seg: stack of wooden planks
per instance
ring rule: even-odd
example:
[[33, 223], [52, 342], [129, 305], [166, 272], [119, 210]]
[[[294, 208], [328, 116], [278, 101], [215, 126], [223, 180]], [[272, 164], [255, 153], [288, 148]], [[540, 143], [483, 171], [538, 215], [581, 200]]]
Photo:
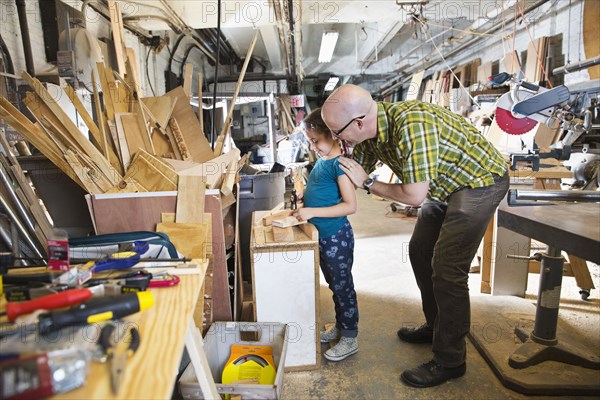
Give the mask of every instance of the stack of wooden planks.
[[[9, 143], [4, 135], [0, 135], [0, 181], [0, 194], [2, 198], [2, 207], [11, 219], [11, 223], [16, 226], [18, 235], [27, 245], [31, 253], [23, 255], [38, 256], [44, 256], [46, 252], [46, 243], [53, 233], [53, 227], [35, 192], [28, 178], [24, 173], [15, 157], [12, 155]], [[9, 231], [7, 236], [11, 236]]]

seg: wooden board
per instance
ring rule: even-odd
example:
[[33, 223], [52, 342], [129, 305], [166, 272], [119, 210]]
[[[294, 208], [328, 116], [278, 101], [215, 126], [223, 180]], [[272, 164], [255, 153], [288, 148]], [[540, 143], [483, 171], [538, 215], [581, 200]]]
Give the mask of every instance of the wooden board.
[[[179, 171], [179, 175], [189, 175], [202, 176], [206, 178], [205, 180], [208, 187], [213, 188], [218, 187], [223, 178], [223, 176], [226, 172], [228, 166], [232, 160], [239, 160], [240, 153], [240, 149], [232, 149], [232, 150], [224, 154], [209, 161], [199, 164], [194, 164], [192, 167], [185, 169]], [[172, 165], [184, 165], [179, 163], [174, 163], [167, 161]]]
[[[583, 25], [583, 38], [585, 54], [585, 58], [589, 59], [600, 55], [600, 38], [598, 34], [598, 20], [600, 16], [600, 2], [596, 0], [585, 0], [584, 6]], [[600, 79], [600, 65], [596, 65], [587, 69], [590, 76], [590, 80]]]
[[228, 321], [232, 320], [231, 302], [230, 298], [227, 271], [226, 253], [221, 202], [219, 195], [207, 195], [205, 198], [205, 212], [212, 214], [212, 239], [209, 250], [213, 257], [214, 272], [213, 273], [213, 291], [212, 295], [213, 301], [213, 317], [215, 321]]
[[193, 64], [189, 63], [187, 63], [184, 68], [183, 81], [183, 89], [186, 95], [190, 100], [191, 98], [191, 91], [193, 79], [193, 73], [194, 69]]
[[121, 76], [125, 76], [126, 70], [125, 64], [126, 56], [126, 50], [124, 40], [124, 34], [123, 23], [120, 5], [119, 3], [113, 0], [108, 0], [109, 13], [116, 57], [118, 69], [118, 71]]
[[201, 163], [215, 158], [210, 145], [205, 137], [202, 129], [185, 93], [181, 87], [177, 87], [165, 95], [177, 100], [173, 112], [172, 116], [177, 121], [183, 137], [188, 147], [192, 160]]
[[299, 221], [296, 217], [290, 216], [279, 219], [276, 219], [272, 220], [272, 225], [273, 227], [284, 228], [295, 226], [308, 223], [306, 222], [308, 221]]
[[175, 105], [177, 101], [177, 98], [166, 96], [160, 96], [158, 97], [152, 97], [142, 98], [141, 100], [144, 105], [147, 109], [146, 112], [150, 114], [152, 120], [155, 121], [159, 128], [163, 128], [167, 126], [170, 118], [171, 118]]
[[157, 226], [156, 231], [166, 233], [178, 251], [184, 256], [188, 258], [195, 258], [202, 259], [206, 258], [207, 226], [203, 223], [159, 223]]
[[[145, 144], [142, 136], [143, 132], [140, 128], [137, 121], [137, 116], [132, 113], [115, 113], [115, 119], [120, 138], [121, 134], [125, 138], [127, 147], [127, 153], [133, 158], [140, 149], [145, 149]], [[128, 165], [125, 169], [129, 169]]]
[[290, 227], [280, 227], [273, 225], [272, 228], [273, 241], [280, 243], [290, 243], [294, 242], [295, 238], [294, 230]]
[[109, 196], [101, 195], [91, 196], [92, 214], [94, 218], [96, 229], [96, 234], [101, 234], [121, 232], [142, 231], [155, 231], [157, 223], [161, 221], [161, 214], [164, 212], [175, 212], [176, 204], [176, 197], [173, 193], [163, 192], [163, 194], [159, 193], [154, 193], [147, 195], [138, 194], [130, 195]]
[[142, 155], [144, 153], [138, 153], [132, 162], [125, 178], [133, 178], [148, 191], [160, 192], [161, 191], [170, 191], [177, 190], [177, 181], [174, 182], [159, 169]]
[[201, 177], [193, 176], [187, 176], [183, 175], [179, 177], [176, 216], [176, 222], [181, 223], [203, 222], [204, 210], [205, 184]]

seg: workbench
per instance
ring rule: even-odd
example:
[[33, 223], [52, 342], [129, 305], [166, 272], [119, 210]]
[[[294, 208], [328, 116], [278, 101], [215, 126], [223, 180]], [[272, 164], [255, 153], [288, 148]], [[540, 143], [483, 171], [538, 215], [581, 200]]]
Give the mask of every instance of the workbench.
[[[549, 245], [547, 251], [540, 255], [542, 263], [541, 267], [540, 286], [534, 320], [526, 309], [510, 303], [510, 298], [506, 301], [499, 297], [492, 298], [496, 310], [487, 310], [484, 317], [482, 313], [486, 303], [486, 299], [473, 301], [473, 328], [469, 334], [476, 346], [505, 385], [520, 392], [530, 394], [600, 394], [598, 344], [582, 344], [579, 336], [559, 326], [558, 316], [563, 264], [562, 251], [600, 264], [600, 203], [563, 203], [559, 205], [509, 206], [504, 202], [498, 209], [498, 226]], [[493, 324], [501, 328], [491, 339], [489, 327]], [[558, 361], [551, 364], [545, 361]], [[595, 325], [588, 329], [596, 329]]]
[[[481, 292], [496, 295], [512, 295], [524, 297], [527, 285], [528, 273], [539, 269], [539, 263], [534, 261], [510, 260], [506, 258], [506, 254], [529, 255], [531, 238], [508, 230], [497, 224], [497, 213], [489, 223], [483, 239], [483, 252], [481, 262]], [[559, 160], [551, 159], [541, 159], [540, 168], [537, 172], [530, 169], [520, 169], [508, 171], [511, 179], [511, 187], [526, 187], [541, 190], [560, 190], [561, 179], [572, 178], [572, 172], [562, 165]], [[570, 262], [564, 265], [568, 271], [567, 275], [574, 276], [579, 287], [588, 291], [594, 287], [584, 259], [569, 254]]]
[[[193, 323], [193, 314], [202, 286], [207, 265], [206, 261], [195, 260], [189, 263], [190, 268], [182, 268], [179, 285], [173, 287], [148, 289], [154, 294], [155, 302], [153, 307], [126, 318], [126, 320], [135, 323], [139, 330], [141, 339], [140, 346], [136, 353], [128, 359], [124, 380], [117, 396], [112, 395], [111, 390], [108, 364], [92, 362], [86, 385], [72, 391], [53, 396], [57, 399], [171, 399], [184, 348], [187, 347], [189, 354], [193, 348], [196, 354], [190, 354], [192, 361], [205, 359], [202, 347], [202, 340]], [[204, 371], [197, 371], [199, 381], [213, 380], [209, 370], [206, 366]], [[176, 268], [170, 273], [177, 274]], [[191, 269], [194, 264], [197, 268]]]

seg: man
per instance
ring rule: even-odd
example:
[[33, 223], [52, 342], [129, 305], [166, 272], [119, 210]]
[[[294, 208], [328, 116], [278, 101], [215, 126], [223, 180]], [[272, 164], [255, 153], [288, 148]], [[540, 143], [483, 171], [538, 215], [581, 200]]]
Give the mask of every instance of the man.
[[[397, 332], [401, 340], [413, 343], [433, 343], [433, 359], [423, 365], [404, 371], [400, 377], [406, 384], [416, 387], [430, 387], [464, 375], [466, 371], [466, 354], [465, 337], [469, 330], [470, 320], [470, 306], [468, 284], [469, 268], [489, 221], [508, 190], [509, 182], [506, 163], [500, 153], [472, 126], [462, 117], [436, 105], [415, 101], [393, 103], [375, 102], [367, 91], [355, 85], [343, 85], [331, 94], [322, 107], [322, 117], [334, 135], [354, 147], [352, 158], [340, 158], [341, 167], [357, 188], [363, 188], [376, 195], [410, 205], [421, 206], [409, 247], [410, 260], [421, 294], [426, 323], [418, 328], [402, 328]], [[389, 166], [402, 183], [389, 184], [369, 179], [368, 173], [372, 172], [378, 160]]]

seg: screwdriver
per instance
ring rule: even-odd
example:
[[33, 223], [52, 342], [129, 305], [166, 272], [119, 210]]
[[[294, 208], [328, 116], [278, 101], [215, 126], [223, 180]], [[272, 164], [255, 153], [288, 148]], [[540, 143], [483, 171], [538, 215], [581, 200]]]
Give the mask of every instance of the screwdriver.
[[99, 298], [93, 298], [67, 310], [49, 312], [39, 315], [37, 323], [29, 324], [5, 331], [0, 331], [0, 337], [5, 337], [20, 333], [22, 328], [30, 331], [37, 328], [39, 334], [45, 334], [57, 331], [66, 327], [95, 323], [108, 320], [122, 318], [146, 309], [154, 305], [154, 297], [151, 292], [138, 292], [118, 296], [114, 296]]
[[13, 322], [18, 317], [30, 313], [39, 309], [51, 310], [68, 307], [78, 304], [90, 299], [92, 296], [92, 292], [88, 289], [73, 289], [49, 295], [32, 300], [21, 302], [7, 302], [6, 311], [5, 313], [0, 313], [0, 316], [6, 315], [9, 321]]

